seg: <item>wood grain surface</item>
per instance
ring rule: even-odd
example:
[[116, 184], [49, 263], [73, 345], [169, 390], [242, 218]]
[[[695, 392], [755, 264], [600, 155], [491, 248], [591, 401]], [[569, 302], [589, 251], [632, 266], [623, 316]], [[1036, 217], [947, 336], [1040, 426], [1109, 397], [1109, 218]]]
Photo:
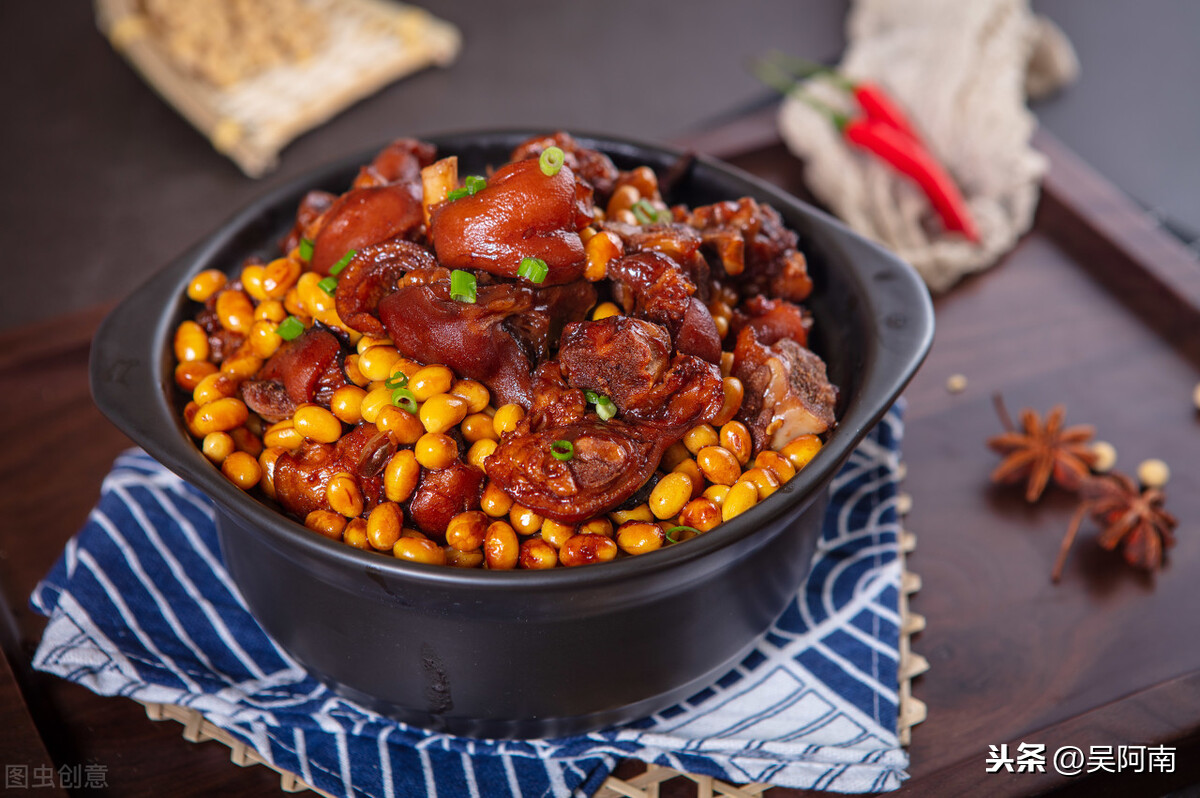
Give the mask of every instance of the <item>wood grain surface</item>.
[[[929, 620], [913, 647], [932, 662], [932, 670], [915, 682], [914, 694], [928, 704], [929, 719], [913, 731], [911, 775], [901, 795], [1022, 795], [1061, 790], [1087, 795], [1159, 793], [1196, 780], [1200, 751], [1200, 651], [1194, 586], [1200, 581], [1200, 423], [1190, 395], [1200, 375], [1200, 328], [1187, 283], [1196, 262], [1157, 231], [1107, 183], [1095, 177], [1049, 139], [1042, 140], [1053, 164], [1036, 227], [1002, 263], [937, 300], [938, 332], [930, 358], [907, 392], [906, 489], [916, 501], [907, 523], [922, 541], [909, 566], [925, 580], [911, 607]], [[28, 660], [43, 624], [27, 605], [28, 594], [84, 520], [112, 459], [128, 442], [91, 405], [85, 379], [90, 335], [104, 312], [101, 308], [0, 334], [0, 513], [0, 582], [21, 643], [9, 661], [54, 763], [104, 763], [112, 795], [156, 794], [183, 783], [195, 794], [266, 795], [278, 790], [278, 780], [264, 768], [234, 768], [223, 746], [183, 742], [175, 725], [150, 723], [137, 705], [28, 672]], [[1131, 472], [1144, 457], [1161, 457], [1173, 467], [1167, 506], [1182, 522], [1165, 571], [1152, 578], [1136, 573], [1093, 543], [1094, 529], [1084, 528], [1059, 586], [1050, 584], [1049, 571], [1073, 506], [1073, 497], [1055, 489], [1037, 507], [987, 482], [996, 460], [982, 442], [999, 429], [990, 400], [1000, 390], [1012, 409], [1067, 404], [1069, 422], [1091, 422], [1119, 451], [1118, 467]], [[1063, 745], [1165, 744], [1179, 746], [1177, 774], [1160, 778], [1070, 779], [1054, 774], [983, 775], [988, 745], [1023, 742]], [[803, 171], [768, 135], [743, 131], [735, 163], [795, 192]], [[956, 372], [970, 379], [965, 393], [949, 394], [944, 384]]]

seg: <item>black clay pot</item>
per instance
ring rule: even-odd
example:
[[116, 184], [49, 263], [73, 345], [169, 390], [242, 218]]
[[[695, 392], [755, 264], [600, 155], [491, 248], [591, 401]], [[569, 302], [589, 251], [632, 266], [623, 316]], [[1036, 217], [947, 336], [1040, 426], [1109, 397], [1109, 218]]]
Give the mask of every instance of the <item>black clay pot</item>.
[[[374, 151], [354, 156], [291, 182], [249, 207], [150, 280], [106, 319], [93, 341], [91, 387], [99, 408], [146, 451], [210, 496], [217, 506], [219, 534], [227, 566], [261, 625], [299, 661], [339, 692], [400, 720], [453, 733], [492, 737], [557, 737], [631, 720], [684, 699], [737, 662], [784, 608], [806, 574], [819, 532], [829, 482], [844, 459], [914, 375], [932, 340], [933, 316], [929, 296], [913, 269], [820, 212], [741, 172], [701, 157], [675, 185], [668, 200], [696, 205], [748, 195], [773, 205], [799, 234], [817, 288], [808, 303], [816, 320], [811, 344], [828, 362], [830, 377], [840, 390], [839, 425], [814, 461], [770, 498], [703, 536], [653, 553], [584, 568], [501, 572], [410, 564], [327, 540], [232, 485], [203, 457], [181, 423], [183, 398], [173, 384], [172, 338], [175, 327], [194, 307], [183, 295], [190, 276], [204, 268], [235, 269], [248, 254], [272, 255], [304, 192], [316, 188], [342, 192]], [[433, 136], [441, 155], [458, 154], [461, 173], [483, 173], [487, 164], [500, 164], [528, 132]], [[678, 160], [675, 151], [608, 138], [582, 136], [584, 145], [606, 151], [622, 169], [645, 163], [663, 173]]]

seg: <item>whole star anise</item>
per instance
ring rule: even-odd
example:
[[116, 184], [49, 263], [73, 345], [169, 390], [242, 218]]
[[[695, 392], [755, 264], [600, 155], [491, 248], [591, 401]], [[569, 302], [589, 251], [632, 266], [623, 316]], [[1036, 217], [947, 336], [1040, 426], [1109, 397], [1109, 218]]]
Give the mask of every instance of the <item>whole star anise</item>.
[[1082, 501], [1065, 535], [1052, 576], [1052, 581], [1059, 581], [1066, 558], [1083, 518], [1087, 513], [1102, 528], [1097, 543], [1109, 551], [1119, 547], [1124, 558], [1130, 565], [1154, 572], [1161, 567], [1165, 550], [1175, 543], [1173, 531], [1177, 524], [1175, 517], [1163, 509], [1165, 494], [1157, 488], [1140, 489], [1128, 476], [1118, 472], [1083, 480], [1080, 489]]
[[1094, 428], [1089, 425], [1080, 425], [1064, 428], [1065, 408], [1060, 404], [1050, 410], [1043, 425], [1038, 413], [1027, 407], [1020, 412], [1021, 430], [1015, 429], [1000, 396], [996, 394], [994, 401], [998, 415], [1007, 432], [988, 439], [987, 445], [1005, 458], [990, 476], [993, 482], [1004, 484], [1026, 481], [1025, 499], [1032, 504], [1039, 499], [1051, 479], [1060, 486], [1074, 491], [1090, 473], [1096, 462], [1096, 456], [1087, 444], [1094, 435]]

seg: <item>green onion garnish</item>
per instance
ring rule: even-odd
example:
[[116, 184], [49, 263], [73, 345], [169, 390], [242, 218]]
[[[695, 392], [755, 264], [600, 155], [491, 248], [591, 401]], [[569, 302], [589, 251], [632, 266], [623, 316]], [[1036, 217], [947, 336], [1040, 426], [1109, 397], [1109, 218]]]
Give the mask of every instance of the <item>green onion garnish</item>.
[[472, 273], [458, 269], [451, 271], [451, 298], [456, 301], [475, 303], [477, 294], [476, 287], [476, 278]]
[[595, 405], [596, 413], [601, 419], [606, 421], [615, 416], [617, 412], [617, 408], [610, 398], [602, 394], [589, 390], [584, 390], [585, 398], [588, 403]]
[[313, 252], [313, 242], [306, 238], [301, 238], [299, 245], [299, 257], [306, 262], [311, 260]]
[[276, 332], [283, 340], [290, 341], [295, 339], [305, 331], [304, 325], [299, 319], [294, 316], [289, 316], [277, 326]]
[[555, 176], [561, 169], [564, 162], [564, 151], [560, 148], [556, 146], [551, 146], [542, 152], [539, 158], [539, 165], [541, 169], [546, 176]]
[[385, 387], [391, 390], [393, 390], [406, 387], [408, 383], [408, 376], [402, 372], [397, 372], [386, 379], [384, 383]]
[[617, 412], [617, 407], [607, 396], [600, 396], [599, 400], [596, 404], [596, 413], [601, 419], [607, 421], [614, 417]]
[[330, 295], [334, 295], [338, 284], [337, 278], [330, 276], [319, 281], [317, 285], [326, 293]]
[[640, 225], [646, 225], [650, 224], [652, 220], [646, 210], [648, 203], [643, 199], [634, 204], [631, 208], [631, 210]]
[[487, 182], [484, 177], [476, 175], [470, 175], [465, 178], [464, 185], [469, 195], [473, 195], [487, 186]]
[[639, 224], [648, 225], [659, 221], [660, 217], [660, 211], [656, 208], [647, 200], [643, 198], [634, 203], [631, 209]]
[[455, 201], [470, 195], [469, 190], [465, 187], [461, 187], [452, 190], [447, 193], [446, 200], [449, 201]]
[[554, 458], [560, 461], [568, 461], [572, 459], [574, 452], [573, 444], [569, 441], [560, 439], [555, 441], [551, 446], [551, 453]]
[[540, 284], [545, 280], [548, 274], [548, 266], [542, 259], [538, 258], [527, 257], [522, 259], [517, 272], [518, 277], [525, 278], [531, 282]]
[[330, 268], [330, 275], [336, 276], [351, 262], [357, 253], [357, 250], [351, 249], [336, 263]]
[[672, 536], [676, 533], [682, 531], [690, 531], [698, 535], [702, 533], [699, 530], [693, 527], [687, 526], [676, 526], [669, 529], [665, 532], [666, 539], [672, 543], [676, 543], [679, 542]]
[[406, 387], [398, 387], [392, 393], [391, 401], [393, 405], [414, 414], [418, 413], [418, 403], [414, 393]]

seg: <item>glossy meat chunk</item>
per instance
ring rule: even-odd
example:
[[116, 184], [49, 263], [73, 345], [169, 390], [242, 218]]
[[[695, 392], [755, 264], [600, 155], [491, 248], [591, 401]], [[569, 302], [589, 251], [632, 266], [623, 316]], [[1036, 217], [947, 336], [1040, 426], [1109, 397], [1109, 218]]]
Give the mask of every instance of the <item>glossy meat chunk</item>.
[[607, 396], [626, 414], [645, 407], [651, 402], [653, 390], [668, 369], [672, 350], [670, 337], [661, 325], [623, 316], [612, 316], [599, 321], [588, 321], [567, 325], [560, 346], [558, 361], [566, 381], [574, 388], [589, 389]]
[[382, 150], [370, 164], [361, 168], [352, 186], [354, 189], [395, 183], [420, 184], [420, 170], [433, 163], [436, 158], [437, 150], [433, 145], [410, 138], [402, 138], [394, 141]]
[[436, 158], [436, 147], [413, 139], [398, 139], [381, 151], [371, 163], [361, 169], [350, 190], [339, 198], [324, 192], [310, 192], [300, 206], [295, 227], [285, 242], [285, 252], [298, 244], [302, 235], [314, 241], [312, 263], [314, 269], [323, 275], [350, 250], [372, 245], [397, 237], [411, 238], [420, 231], [424, 221], [421, 205], [420, 170]]
[[361, 249], [339, 275], [335, 298], [338, 316], [349, 326], [367, 335], [382, 337], [387, 333], [378, 316], [378, 305], [383, 298], [396, 290], [399, 282], [409, 271], [436, 268], [436, 262], [426, 249], [417, 244], [403, 240], [392, 240]]
[[754, 328], [747, 325], [739, 334], [734, 352], [733, 375], [743, 382], [745, 394], [738, 416], [751, 429], [756, 449], [781, 448], [801, 434], [822, 434], [832, 427], [835, 421], [834, 411], [837, 399], [837, 390], [828, 380], [824, 363], [816, 354], [790, 338], [782, 338], [769, 347], [758, 341]]
[[658, 223], [647, 225], [633, 225], [608, 220], [601, 226], [604, 230], [615, 233], [621, 240], [627, 253], [653, 251], [665, 255], [681, 267], [698, 291], [708, 281], [710, 272], [707, 262], [701, 254], [702, 237], [698, 231], [683, 223]]
[[608, 265], [608, 274], [616, 283], [614, 293], [628, 314], [662, 325], [670, 332], [676, 349], [711, 362], [720, 362], [720, 339], [710, 312], [694, 295], [697, 287], [673, 259], [656, 251], [647, 250], [622, 257]]
[[269, 423], [281, 421], [291, 416], [297, 408], [297, 403], [292, 400], [282, 382], [274, 380], [251, 380], [243, 383], [240, 388], [242, 399], [249, 409], [256, 413]]
[[[488, 476], [519, 503], [546, 517], [565, 523], [579, 523], [609, 510], [633, 494], [653, 473], [665, 447], [663, 440], [638, 428], [615, 421], [604, 422], [597, 419], [586, 419], [576, 423], [517, 435], [507, 435], [487, 463]], [[555, 458], [550, 447], [560, 440], [571, 442], [573, 457], [566, 461]]]
[[314, 242], [311, 266], [313, 270], [323, 275], [350, 250], [357, 250], [395, 238], [409, 238], [420, 232], [424, 223], [424, 216], [419, 188], [407, 183], [394, 183], [387, 185], [354, 189], [341, 196], [325, 214]]
[[314, 510], [330, 508], [326, 495], [327, 484], [338, 473], [349, 473], [355, 480], [363, 496], [365, 506], [369, 511], [383, 499], [383, 470], [395, 447], [387, 434], [378, 430], [373, 424], [363, 423], [345, 435], [335, 444], [324, 444], [307, 441], [297, 449], [280, 455], [274, 468], [274, 484], [276, 499], [286, 510], [302, 519]]
[[299, 404], [313, 401], [345, 384], [340, 362], [341, 344], [333, 334], [321, 327], [312, 327], [294, 340], [284, 343], [260, 370], [255, 379], [242, 384], [242, 396], [248, 407], [270, 422], [278, 421], [291, 415]]
[[[582, 391], [568, 387], [556, 362], [540, 366], [535, 376], [535, 402], [528, 416], [519, 423], [516, 430], [505, 434], [497, 450], [484, 462], [488, 477], [519, 503], [540, 514], [564, 523], [578, 523], [615, 507], [635, 493], [652, 475], [670, 439], [654, 428], [627, 424], [615, 418], [606, 422], [585, 413], [586, 403]], [[568, 441], [574, 450], [568, 460], [557, 459], [550, 448], [558, 441]]]
[[545, 176], [535, 159], [510, 164], [497, 171], [489, 180], [486, 187], [474, 194], [436, 206], [431, 215], [430, 235], [439, 263], [449, 268], [482, 270], [498, 276], [516, 279], [522, 258], [540, 258], [549, 269], [543, 285], [564, 284], [581, 278], [585, 262], [585, 252], [579, 233], [591, 220], [591, 190], [577, 182], [572, 171], [565, 166], [554, 176]]
[[690, 298], [695, 292], [695, 286], [675, 261], [664, 255], [650, 250], [623, 256], [608, 265], [608, 276], [615, 282], [614, 294], [627, 313], [666, 326], [682, 318], [687, 308]]
[[812, 318], [799, 306], [786, 300], [754, 296], [747, 300], [734, 312], [731, 322], [731, 330], [735, 336], [746, 326], [752, 327], [759, 343], [768, 346], [784, 338], [789, 338], [802, 345], [807, 345], [808, 333], [812, 325]]
[[802, 302], [811, 293], [812, 282], [807, 272], [805, 257], [796, 249], [798, 241], [796, 234], [785, 227], [781, 216], [770, 206], [761, 204], [748, 197], [695, 208], [686, 217], [687, 223], [700, 231], [704, 245], [748, 296], [758, 294]]
[[672, 356], [671, 342], [665, 328], [643, 320], [614, 316], [602, 320], [571, 324], [564, 330], [558, 358], [564, 376], [571, 387], [591, 390], [607, 396], [617, 405], [624, 419], [656, 427], [669, 435], [679, 434], [694, 425], [712, 419], [721, 408], [724, 397], [719, 369], [714, 365], [692, 355], [681, 353]]
[[585, 181], [592, 187], [600, 201], [605, 201], [610, 196], [619, 177], [619, 172], [609, 157], [596, 150], [585, 148], [566, 132], [560, 131], [551, 135], [531, 138], [514, 149], [510, 157], [510, 161], [519, 161], [539, 157], [544, 150], [551, 146], [557, 146], [564, 151], [564, 163], [579, 177]]
[[674, 341], [677, 350], [694, 356], [709, 363], [719, 363], [721, 352], [720, 336], [711, 313], [705, 305], [696, 297], [691, 297], [682, 319], [675, 328]]
[[549, 356], [551, 346], [565, 322], [582, 317], [595, 301], [595, 290], [587, 283], [537, 290], [514, 284], [479, 285], [474, 304], [451, 300], [448, 279], [428, 284], [406, 285], [384, 298], [379, 305], [380, 320], [402, 355], [424, 363], [443, 363], [459, 375], [480, 381], [488, 387], [498, 404], [515, 403], [529, 407], [531, 375], [536, 365]]
[[532, 378], [534, 386], [532, 405], [526, 418], [519, 428], [524, 431], [573, 424], [583, 419], [587, 413], [588, 407], [583, 391], [568, 385], [562, 373], [561, 364], [557, 361], [552, 361], [537, 368]]
[[449, 466], [441, 469], [424, 471], [410, 503], [409, 515], [412, 520], [423, 532], [439, 538], [443, 535], [451, 519], [459, 513], [478, 508], [484, 475], [480, 469], [455, 459]]

